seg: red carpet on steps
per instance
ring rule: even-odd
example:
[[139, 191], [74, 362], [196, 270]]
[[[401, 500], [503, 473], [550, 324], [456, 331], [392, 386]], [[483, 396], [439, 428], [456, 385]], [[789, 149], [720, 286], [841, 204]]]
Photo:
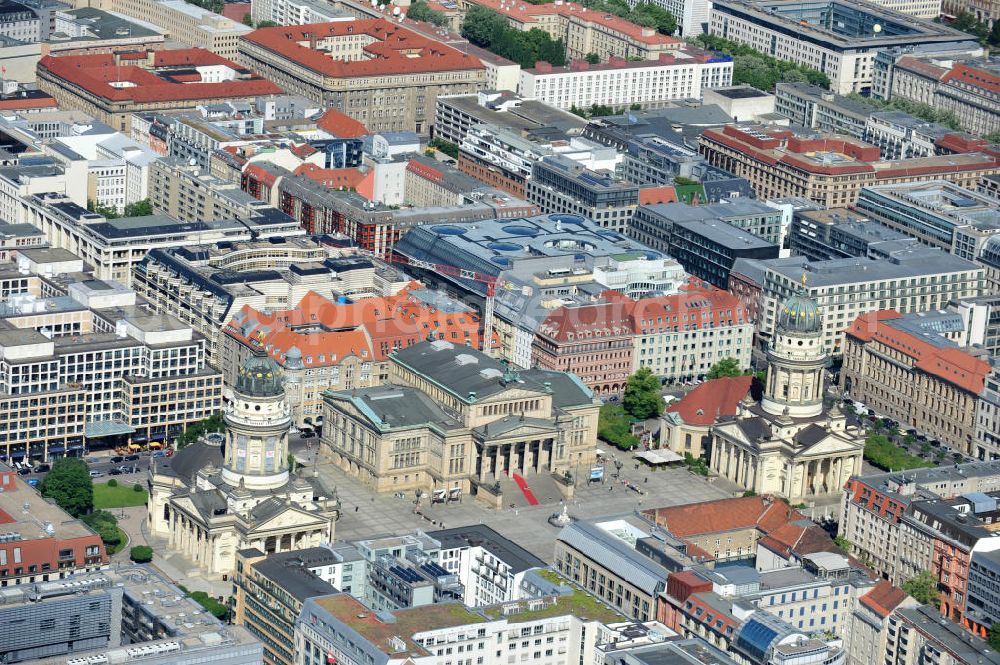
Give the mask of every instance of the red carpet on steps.
[[524, 495], [529, 505], [538, 505], [539, 503], [524, 478], [518, 474], [512, 473], [512, 478], [519, 487]]

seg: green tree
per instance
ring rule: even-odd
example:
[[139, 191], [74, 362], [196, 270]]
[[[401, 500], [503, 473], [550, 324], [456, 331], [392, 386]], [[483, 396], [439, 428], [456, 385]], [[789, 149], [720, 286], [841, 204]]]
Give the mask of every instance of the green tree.
[[87, 210], [101, 215], [108, 219], [115, 219], [121, 216], [114, 207], [104, 205], [92, 200], [87, 199]]
[[123, 217], [141, 217], [153, 215], [153, 209], [150, 201], [148, 198], [125, 205]]
[[598, 437], [622, 450], [631, 450], [639, 445], [639, 439], [631, 433], [631, 426], [632, 420], [621, 405], [609, 403], [602, 405], [599, 413], [598, 430]]
[[675, 33], [677, 28], [677, 21], [673, 14], [659, 6], [649, 3], [637, 3], [624, 18], [631, 21], [636, 24], [648, 27], [655, 27], [657, 31], [663, 34], [671, 35]]
[[525, 32], [512, 28], [505, 17], [496, 12], [481, 6], [473, 6], [466, 14], [461, 30], [462, 35], [474, 44], [515, 62], [526, 68], [534, 67], [537, 61], [544, 61], [560, 67], [566, 63], [565, 52], [565, 44], [560, 40], [553, 40], [548, 33], [538, 28], [533, 28]]
[[289, 452], [286, 457], [287, 468], [290, 473], [294, 473], [296, 469], [297, 463], [294, 453]]
[[1000, 46], [1000, 19], [996, 19], [993, 23], [992, 27], [987, 37], [987, 41], [989, 45], [994, 46]]
[[147, 563], [153, 560], [153, 551], [152, 547], [144, 545], [132, 547], [130, 551], [130, 560], [136, 563]]
[[595, 65], [600, 63], [600, 56], [595, 53], [588, 53], [585, 59], [587, 63]]
[[[994, 651], [1000, 650], [1000, 623], [995, 623], [990, 628], [987, 635], [987, 642]], [[994, 25], [1000, 24], [1000, 21], [996, 21]]]
[[107, 486], [110, 487], [117, 487], [118, 483], [116, 479], [112, 478], [107, 481]]
[[658, 377], [647, 367], [642, 367], [628, 379], [625, 390], [622, 404], [626, 412], [637, 419], [642, 420], [659, 416], [663, 411], [665, 406], [660, 392], [661, 386]]
[[279, 27], [281, 25], [271, 20], [263, 20], [258, 22], [256, 26], [258, 29], [275, 27]]
[[739, 368], [739, 362], [736, 358], [726, 357], [712, 365], [706, 376], [708, 380], [726, 377], [742, 376], [744, 372]]
[[919, 602], [923, 604], [932, 604], [937, 607], [940, 601], [937, 585], [937, 581], [929, 571], [922, 571], [915, 576], [902, 584], [902, 589]]
[[139, 483], [135, 483], [132, 488], [133, 491], [138, 493], [139, 492], [144, 492], [145, 488], [140, 484]]
[[448, 19], [446, 15], [439, 11], [431, 9], [427, 3], [422, 0], [414, 0], [406, 12], [407, 17], [414, 20], [429, 22], [437, 26], [443, 26], [448, 23]]
[[691, 40], [697, 45], [709, 50], [733, 57], [733, 83], [750, 85], [765, 91], [772, 91], [776, 83], [787, 80], [800, 80], [802, 75], [808, 83], [828, 88], [830, 84], [829, 78], [819, 70], [789, 61], [780, 60], [746, 45], [731, 41], [715, 35], [703, 34]]
[[126, 537], [118, 527], [116, 518], [111, 512], [104, 510], [98, 510], [79, 518], [86, 524], [96, 533], [101, 537], [109, 554], [113, 554], [124, 544]]
[[242, 23], [250, 27], [254, 27], [254, 24], [251, 13], [247, 11], [244, 15], [242, 19]]
[[61, 508], [74, 517], [80, 517], [90, 512], [93, 508], [93, 484], [87, 465], [79, 458], [64, 457], [58, 459], [52, 464], [52, 468], [40, 483], [38, 488], [42, 495], [53, 499]]
[[225, 423], [222, 412], [218, 412], [206, 419], [189, 425], [177, 439], [177, 448], [181, 449], [192, 443], [196, 442], [200, 437], [208, 433], [215, 432], [225, 432]]
[[839, 548], [846, 553], [850, 553], [851, 547], [851, 542], [842, 536], [838, 535], [833, 539], [838, 548]]
[[457, 159], [459, 155], [459, 146], [439, 138], [436, 137], [431, 139], [428, 145], [432, 148], [440, 151], [453, 159]]

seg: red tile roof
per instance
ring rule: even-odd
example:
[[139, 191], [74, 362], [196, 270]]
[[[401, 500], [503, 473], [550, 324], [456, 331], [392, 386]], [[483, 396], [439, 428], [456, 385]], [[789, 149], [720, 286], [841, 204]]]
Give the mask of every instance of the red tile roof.
[[752, 380], [752, 376], [739, 376], [737, 377], [725, 377], [704, 382], [688, 393], [679, 401], [669, 407], [668, 411], [679, 414], [685, 423], [695, 425], [711, 425], [721, 416], [735, 416], [740, 401], [749, 393]]
[[364, 124], [334, 108], [329, 108], [316, 122], [318, 128], [330, 134], [339, 138], [358, 138], [366, 136], [370, 133]]
[[251, 3], [234, 2], [224, 4], [222, 15], [237, 22], [242, 22], [245, 15], [251, 12]]
[[909, 333], [900, 330], [885, 322], [900, 318], [901, 314], [894, 310], [881, 310], [860, 315], [845, 332], [849, 336], [865, 342], [876, 341], [910, 357], [916, 368], [964, 390], [978, 395], [983, 389], [986, 377], [991, 370], [991, 364], [956, 347], [939, 347]]
[[907, 594], [901, 589], [894, 586], [886, 580], [880, 580], [869, 592], [860, 598], [860, 602], [883, 618], [887, 617], [895, 608], [907, 598]]
[[988, 71], [959, 63], [954, 65], [950, 71], [944, 76], [943, 81], [947, 83], [952, 82], [971, 86], [976, 88], [980, 88], [991, 93], [1000, 94], [1000, 77]]
[[681, 538], [752, 528], [756, 528], [765, 533], [770, 533], [789, 522], [806, 518], [782, 501], [759, 496], [723, 499], [664, 508], [646, 510], [642, 513], [674, 536]]
[[904, 56], [898, 60], [895, 67], [915, 72], [932, 79], [940, 80], [945, 76], [948, 71], [946, 68], [935, 65], [929, 62], [923, 61], [911, 56]]
[[508, 1], [502, 4], [500, 0], [470, 0], [473, 4], [483, 6], [523, 23], [539, 23], [551, 21], [551, 17], [559, 16], [565, 19], [602, 26], [608, 30], [626, 35], [636, 41], [649, 45], [670, 45], [681, 46], [682, 41], [660, 33], [654, 29], [640, 26], [606, 12], [592, 10], [573, 2], [534, 4], [521, 0]]
[[307, 163], [301, 165], [294, 170], [294, 175], [304, 175], [310, 179], [332, 189], [349, 188], [357, 188], [367, 175], [356, 168], [326, 169]]
[[34, 95], [26, 97], [14, 96], [0, 99], [0, 110], [21, 110], [47, 108], [57, 108], [57, 101], [52, 97], [48, 95]]
[[[286, 26], [260, 29], [246, 35], [242, 39], [269, 51], [284, 59], [328, 77], [341, 78], [465, 70], [480, 70], [484, 68], [479, 59], [423, 36], [398, 24], [380, 18], [295, 26]], [[365, 58], [360, 60], [337, 60], [320, 45], [325, 40], [363, 34], [373, 38], [363, 49]]]
[[[191, 102], [223, 98], [247, 98], [284, 93], [279, 87], [235, 63], [204, 49], [192, 48], [156, 51], [151, 68], [145, 65], [147, 54], [139, 54], [133, 61], [143, 64], [116, 64], [113, 54], [97, 54], [53, 57], [48, 55], [39, 61], [38, 69], [72, 86], [78, 87], [97, 97], [113, 102], [151, 103], [176, 101]], [[236, 72], [235, 80], [217, 82], [189, 82], [193, 66], [228, 66]], [[111, 84], [125, 81], [131, 86], [118, 88]]]
[[[566, 342], [585, 337], [629, 336], [686, 330], [690, 326], [704, 327], [742, 324], [748, 321], [748, 315], [736, 297], [725, 291], [692, 279], [679, 293], [635, 300], [613, 291], [604, 292], [601, 303], [557, 308], [549, 314], [538, 329], [537, 333], [557, 342]], [[688, 316], [683, 322], [678, 314], [682, 312]]]
[[[384, 361], [394, 347], [402, 348], [425, 340], [430, 329], [441, 338], [463, 344], [467, 339], [475, 349], [479, 347], [479, 317], [473, 312], [444, 312], [431, 307], [411, 294], [412, 290], [422, 288], [418, 282], [412, 282], [404, 289], [391, 297], [363, 299], [350, 303], [335, 303], [313, 291], [306, 294], [295, 309], [274, 311], [259, 311], [244, 305], [237, 317], [224, 328], [224, 333], [244, 344], [263, 347], [279, 364], [284, 365], [288, 351], [295, 347], [301, 352], [306, 367], [338, 365], [344, 358], [353, 356], [369, 361]], [[301, 327], [323, 324], [323, 330], [303, 332]]]

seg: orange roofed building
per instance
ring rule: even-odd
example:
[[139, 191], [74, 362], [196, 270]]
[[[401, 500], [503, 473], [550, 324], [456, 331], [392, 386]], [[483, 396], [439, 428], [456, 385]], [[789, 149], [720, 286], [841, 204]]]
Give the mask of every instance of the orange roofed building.
[[894, 161], [882, 159], [879, 148], [854, 138], [817, 132], [804, 133], [752, 124], [741, 124], [705, 130], [699, 139], [701, 153], [708, 163], [748, 179], [760, 199], [803, 197], [831, 208], [855, 206], [862, 187], [874, 185], [943, 180], [974, 189], [982, 176], [1000, 173], [1000, 152], [972, 142], [962, 148], [951, 134], [939, 139], [954, 153]]
[[[436, 98], [441, 95], [470, 94], [477, 93], [486, 81], [485, 69], [479, 59], [421, 35], [397, 23], [379, 18], [295, 26], [285, 26], [259, 29], [241, 38], [240, 53], [244, 62], [280, 85], [289, 93], [302, 95], [353, 118], [373, 132], [407, 131], [428, 135], [434, 117]], [[338, 115], [327, 119], [330, 124], [345, 124]]]
[[383, 385], [389, 378], [389, 353], [432, 338], [480, 348], [480, 320], [477, 314], [462, 303], [412, 282], [394, 296], [341, 302], [334, 302], [314, 292], [309, 292], [294, 309], [267, 312], [244, 306], [223, 329], [221, 366], [230, 386], [235, 380], [239, 367], [255, 350], [262, 349], [281, 366], [284, 372], [287, 396], [295, 424], [315, 423], [322, 411], [322, 393], [326, 390], [347, 390]]
[[48, 55], [39, 61], [37, 72], [39, 88], [56, 99], [61, 109], [77, 109], [85, 112], [121, 131], [130, 133], [131, 114], [146, 112], [168, 113], [192, 109], [200, 105], [237, 100], [251, 101], [258, 96], [283, 94], [278, 86], [240, 65], [204, 49], [185, 49], [53, 57]]
[[868, 406], [875, 411], [923, 433], [966, 455], [986, 456], [985, 452], [974, 448], [977, 398], [983, 391], [991, 365], [980, 352], [961, 347], [949, 337], [949, 329], [962, 329], [961, 321], [954, 321], [956, 315], [934, 313], [903, 315], [894, 310], [882, 310], [860, 315], [846, 331], [841, 386], [851, 398]]
[[532, 4], [524, 0], [463, 0], [461, 4], [468, 6], [482, 6], [505, 16], [512, 27], [525, 31], [537, 28], [546, 32], [554, 39], [561, 39], [566, 44], [567, 59], [582, 59], [591, 53], [601, 54], [602, 59], [613, 56], [643, 60], [656, 60], [659, 54], [679, 50], [683, 41], [660, 33], [654, 28], [640, 26], [604, 11], [589, 9], [577, 3], [559, 1], [546, 4]]
[[616, 292], [604, 292], [601, 302], [575, 307], [561, 307], [552, 311], [537, 329], [532, 346], [532, 360], [539, 367], [576, 373], [586, 385], [598, 394], [615, 394], [623, 391], [628, 377], [642, 367], [648, 367], [655, 375], [670, 379], [692, 378], [707, 373], [713, 364], [727, 357], [735, 358], [742, 369], [749, 367], [753, 327], [746, 310], [733, 295], [693, 278], [679, 293], [633, 300]]

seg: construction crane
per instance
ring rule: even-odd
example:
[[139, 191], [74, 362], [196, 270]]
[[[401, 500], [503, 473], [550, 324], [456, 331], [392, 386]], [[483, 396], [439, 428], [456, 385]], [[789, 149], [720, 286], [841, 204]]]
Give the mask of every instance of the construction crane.
[[493, 332], [494, 300], [497, 277], [492, 275], [448, 265], [415, 259], [391, 252], [386, 260], [395, 263], [407, 265], [458, 278], [478, 282], [485, 284], [486, 294], [483, 317], [483, 331], [481, 343], [481, 349], [488, 357], [493, 357], [493, 351], [491, 342]]

